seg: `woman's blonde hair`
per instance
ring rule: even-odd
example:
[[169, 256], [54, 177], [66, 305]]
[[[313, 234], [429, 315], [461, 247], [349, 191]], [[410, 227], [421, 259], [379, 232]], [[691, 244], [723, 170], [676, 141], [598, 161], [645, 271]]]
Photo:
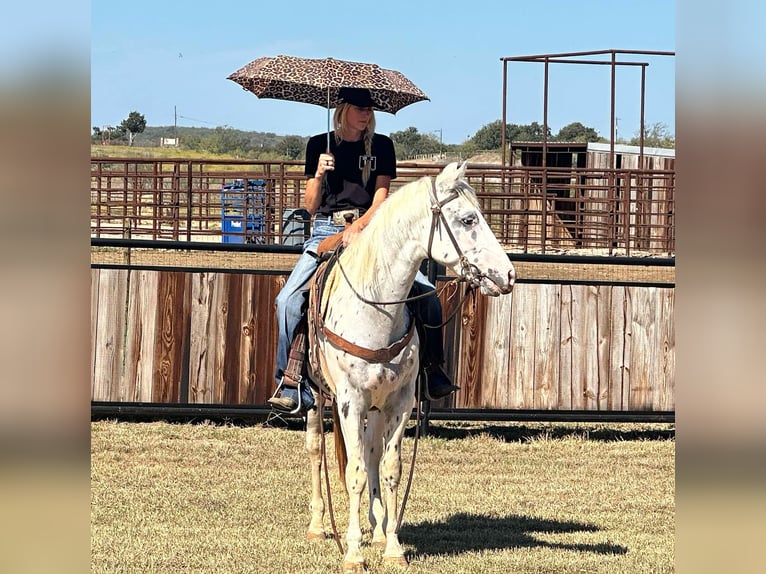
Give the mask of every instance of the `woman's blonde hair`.
[[[334, 134], [336, 145], [340, 144], [342, 140], [342, 131], [349, 108], [352, 104], [342, 102], [336, 107], [333, 118]], [[373, 135], [375, 131], [375, 115], [373, 111], [364, 133], [363, 138], [366, 156], [371, 156], [371, 147]], [[366, 160], [362, 175], [362, 183], [365, 188], [370, 177], [371, 167], [371, 162]]]

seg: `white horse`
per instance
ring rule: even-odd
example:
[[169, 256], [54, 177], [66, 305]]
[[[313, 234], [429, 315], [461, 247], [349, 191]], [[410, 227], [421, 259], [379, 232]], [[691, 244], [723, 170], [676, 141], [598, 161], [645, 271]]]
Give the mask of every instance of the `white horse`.
[[[429, 257], [453, 270], [458, 276], [492, 297], [511, 292], [515, 279], [514, 267], [483, 217], [473, 190], [464, 180], [466, 164], [451, 163], [435, 178], [425, 177], [405, 185], [386, 199], [362, 233], [340, 254], [338, 261], [328, 272], [321, 293], [314, 287], [310, 315], [309, 374], [312, 380], [334, 395], [336, 452], [349, 499], [349, 516], [343, 572], [363, 572], [365, 562], [361, 550], [360, 506], [363, 490], [369, 485], [369, 512], [373, 544], [385, 545], [384, 561], [408, 565], [397, 532], [397, 491], [401, 476], [401, 441], [415, 401], [415, 385], [419, 367], [419, 339], [406, 303], [380, 305], [374, 303], [406, 300], [421, 262]], [[326, 538], [323, 522], [325, 508], [321, 484], [322, 414], [316, 408], [307, 415], [306, 445], [311, 465], [312, 489], [308, 538]]]

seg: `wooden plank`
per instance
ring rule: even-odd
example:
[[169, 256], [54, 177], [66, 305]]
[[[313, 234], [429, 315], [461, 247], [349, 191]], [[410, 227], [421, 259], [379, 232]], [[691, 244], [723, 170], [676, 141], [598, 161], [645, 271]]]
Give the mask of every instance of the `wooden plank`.
[[258, 276], [245, 274], [242, 278], [242, 298], [239, 316], [240, 331], [239, 344], [239, 359], [237, 363], [238, 390], [237, 403], [242, 404], [252, 403], [251, 397], [255, 397], [255, 385], [256, 381], [254, 373], [256, 365], [255, 358], [256, 340], [257, 336], [254, 315], [256, 280]]
[[222, 312], [225, 318], [223, 357], [220, 397], [220, 401], [226, 404], [239, 403], [239, 389], [241, 380], [241, 366], [243, 362], [241, 337], [243, 326], [242, 322], [243, 306], [243, 274], [229, 274], [228, 279], [228, 285], [224, 295], [225, 299], [222, 308]]
[[509, 387], [507, 383], [511, 375], [511, 355], [506, 348], [511, 338], [511, 322], [513, 315], [513, 294], [503, 296], [495, 297], [476, 296], [485, 299], [486, 305], [485, 329], [483, 346], [484, 356], [481, 365], [482, 370], [481, 379], [482, 388], [486, 391], [485, 402], [490, 404], [505, 405], [509, 403]]
[[571, 388], [572, 408], [577, 410], [594, 409], [598, 385], [597, 378], [598, 374], [595, 343], [596, 337], [596, 311], [593, 305], [595, 298], [596, 287], [576, 285], [572, 287], [571, 312], [572, 358], [572, 384]]
[[599, 411], [608, 409], [610, 390], [611, 366], [611, 342], [613, 337], [611, 308], [612, 286], [597, 286], [595, 290], [595, 302], [594, 300], [596, 314], [594, 350], [596, 354], [596, 379], [591, 384], [596, 394], [595, 399], [595, 406]]
[[[510, 377], [508, 387], [508, 397], [506, 402], [502, 404], [500, 408], [533, 408], [532, 391], [534, 387], [535, 352], [534, 339], [537, 310], [537, 294], [538, 290], [527, 284], [517, 284], [514, 288], [513, 301], [514, 305], [511, 319], [510, 356]], [[487, 402], [484, 406], [490, 407], [492, 402]]]
[[212, 320], [210, 310], [214, 289], [216, 273], [196, 273], [192, 275], [190, 312], [189, 373], [189, 393], [188, 400], [192, 403], [211, 402], [213, 390], [212, 370], [210, 366], [209, 351], [212, 341], [209, 337], [214, 328], [210, 324]]
[[208, 400], [217, 403], [224, 403], [224, 368], [226, 360], [226, 329], [229, 317], [228, 294], [232, 275], [228, 273], [215, 273], [208, 311], [210, 319], [209, 325], [210, 329], [207, 334], [210, 343], [207, 354], [209, 382], [211, 390]]
[[624, 292], [625, 298], [625, 322], [624, 326], [623, 373], [622, 405], [624, 410], [631, 410], [631, 390], [633, 378], [632, 357], [633, 341], [633, 318], [634, 312], [633, 289], [626, 287]]
[[96, 356], [99, 350], [98, 325], [99, 307], [98, 303], [100, 279], [101, 271], [97, 269], [91, 269], [90, 316], [90, 365], [91, 387], [91, 396], [92, 400], [95, 387], [94, 382], [96, 379]]
[[571, 408], [577, 410], [595, 409], [598, 386], [597, 337], [597, 322], [595, 300], [597, 296], [597, 288], [590, 286], [574, 285], [572, 289], [571, 308], [572, 364], [572, 403]]
[[644, 407], [653, 410], [671, 410], [675, 407], [672, 401], [675, 360], [675, 351], [670, 352], [674, 345], [674, 337], [672, 315], [672, 290], [666, 289], [655, 289], [655, 293], [646, 300], [646, 305], [652, 307], [650, 315], [653, 319], [652, 325], [647, 325], [647, 351], [646, 370], [647, 384], [650, 390], [644, 403]]
[[123, 401], [151, 402], [154, 382], [154, 352], [158, 330], [157, 319], [157, 286], [160, 276], [157, 272], [135, 271], [131, 271], [128, 301], [128, 314], [126, 340], [126, 354], [124, 384], [120, 394]]
[[625, 393], [629, 387], [625, 380], [625, 333], [627, 304], [626, 295], [626, 288], [622, 286], [613, 286], [611, 290], [610, 305], [610, 320], [611, 326], [609, 350], [609, 359], [608, 384], [609, 388], [606, 406], [607, 410], [622, 410], [624, 405], [628, 405], [628, 397]]
[[158, 334], [155, 347], [152, 397], [155, 402], [176, 403], [186, 399], [181, 397], [181, 387], [186, 367], [185, 354], [188, 327], [187, 323], [188, 309], [186, 304], [188, 289], [187, 275], [179, 272], [163, 274], [158, 283], [157, 314], [157, 328]]
[[483, 406], [483, 382], [481, 378], [481, 357], [483, 353], [483, 326], [482, 313], [483, 309], [482, 300], [477, 297], [475, 301], [464, 304], [459, 314], [461, 325], [460, 350], [460, 357], [458, 365], [458, 378], [461, 383], [461, 395], [464, 407], [473, 408]]
[[658, 289], [658, 322], [660, 326], [658, 330], [659, 338], [658, 347], [660, 354], [658, 360], [660, 375], [660, 381], [659, 390], [660, 396], [655, 408], [662, 410], [675, 411], [675, 370], [676, 362], [674, 310], [675, 293], [674, 289]]
[[536, 285], [537, 297], [537, 313], [538, 317], [535, 325], [534, 342], [534, 376], [532, 408], [539, 409], [554, 409], [558, 407], [559, 397], [560, 344], [561, 328], [561, 287], [557, 285]]
[[656, 295], [656, 288], [648, 288], [642, 289], [630, 288], [631, 296], [631, 328], [630, 370], [631, 374], [630, 385], [630, 398], [629, 409], [634, 410], [650, 410], [654, 402], [655, 388], [653, 382], [655, 378], [652, 367], [652, 362], [657, 342], [657, 323], [656, 308], [652, 301]]
[[274, 276], [256, 276], [252, 293], [252, 347], [253, 365], [249, 379], [249, 386], [247, 392], [249, 402], [263, 404], [273, 394], [276, 387], [274, 372], [276, 367], [276, 355], [278, 336], [278, 330], [275, 299], [287, 280], [287, 274], [281, 274]]
[[560, 308], [560, 367], [559, 390], [558, 394], [559, 398], [558, 407], [563, 410], [571, 410], [573, 406], [574, 367], [573, 363], [575, 358], [574, 349], [574, 334], [572, 330], [573, 324], [573, 300], [574, 294], [572, 285], [561, 285]]
[[455, 283], [445, 286], [444, 281], [437, 281], [436, 285], [441, 303], [444, 321], [447, 321], [443, 328], [445, 361], [444, 370], [460, 388], [453, 396], [442, 400], [440, 404], [464, 405], [463, 395], [465, 394], [464, 384], [459, 378], [459, 361], [460, 357], [459, 346], [461, 328], [460, 321], [460, 311], [459, 307], [465, 295], [465, 285]]
[[128, 271], [124, 270], [100, 270], [99, 275], [99, 285], [97, 298], [96, 345], [94, 360], [94, 377], [92, 389], [92, 400], [101, 401], [119, 401], [123, 381], [122, 376], [125, 347], [126, 300]]

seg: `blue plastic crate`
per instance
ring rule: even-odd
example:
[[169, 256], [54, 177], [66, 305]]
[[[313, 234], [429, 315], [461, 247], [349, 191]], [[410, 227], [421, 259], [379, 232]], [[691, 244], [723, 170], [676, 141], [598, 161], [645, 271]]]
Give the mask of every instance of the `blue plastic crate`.
[[224, 184], [221, 191], [222, 243], [264, 243], [266, 230], [265, 204], [266, 200], [266, 180], [248, 180], [246, 190], [244, 180], [238, 179], [231, 183]]

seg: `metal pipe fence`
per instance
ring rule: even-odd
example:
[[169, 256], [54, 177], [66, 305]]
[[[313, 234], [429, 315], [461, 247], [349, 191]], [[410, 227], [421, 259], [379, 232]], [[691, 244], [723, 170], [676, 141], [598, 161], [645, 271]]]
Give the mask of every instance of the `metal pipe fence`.
[[[306, 180], [302, 162], [217, 160], [110, 158], [91, 158], [91, 237], [284, 245], [302, 243], [311, 223], [301, 203]], [[666, 170], [534, 167], [469, 164], [466, 177], [476, 192], [484, 214], [498, 238], [508, 251], [537, 253], [578, 251], [623, 255], [675, 255], [675, 171]], [[399, 162], [397, 179], [392, 182], [392, 192], [414, 179], [438, 174], [444, 164]]]

